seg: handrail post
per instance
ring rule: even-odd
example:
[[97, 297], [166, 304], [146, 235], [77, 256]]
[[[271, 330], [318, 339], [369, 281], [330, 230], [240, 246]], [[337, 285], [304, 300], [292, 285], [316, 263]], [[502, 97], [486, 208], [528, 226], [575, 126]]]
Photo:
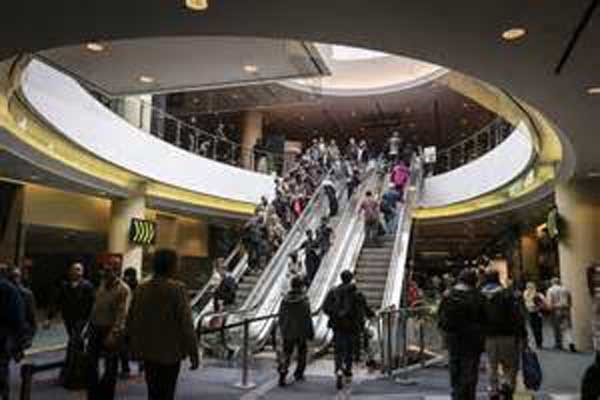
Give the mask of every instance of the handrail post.
[[33, 375], [33, 365], [28, 363], [22, 366], [20, 371], [21, 377], [20, 400], [30, 400], [31, 398], [32, 383]]
[[386, 320], [387, 318], [387, 373], [389, 377], [391, 377], [393, 368], [392, 363], [392, 314], [390, 310], [389, 312], [388, 310]]
[[256, 386], [254, 382], [249, 382], [249, 334], [250, 320], [246, 318], [243, 324], [243, 337], [242, 360], [242, 367], [241, 382], [237, 383], [235, 386], [242, 389], [250, 389]]

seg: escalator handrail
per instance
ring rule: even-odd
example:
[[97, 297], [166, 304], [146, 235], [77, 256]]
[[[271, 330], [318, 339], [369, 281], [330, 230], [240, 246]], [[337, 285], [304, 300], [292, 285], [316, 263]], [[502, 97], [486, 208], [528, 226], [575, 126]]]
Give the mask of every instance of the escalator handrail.
[[398, 309], [402, 306], [402, 297], [406, 274], [405, 274], [409, 248], [409, 242], [412, 224], [412, 213], [420, 196], [420, 192], [422, 188], [423, 172], [420, 157], [413, 157], [410, 168], [410, 175], [405, 196], [405, 204], [397, 209], [400, 214], [394, 240], [394, 244], [382, 303], [381, 310]]

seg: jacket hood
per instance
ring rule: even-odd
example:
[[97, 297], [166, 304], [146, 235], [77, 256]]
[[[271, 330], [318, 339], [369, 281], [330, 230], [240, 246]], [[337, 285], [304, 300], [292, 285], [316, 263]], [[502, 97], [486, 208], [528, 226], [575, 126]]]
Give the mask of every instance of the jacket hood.
[[482, 287], [481, 291], [484, 296], [488, 297], [488, 298], [493, 296], [498, 293], [502, 292], [504, 289], [500, 284], [496, 283], [488, 283]]
[[297, 291], [291, 290], [293, 291], [288, 292], [284, 298], [283, 302], [284, 301], [287, 303], [299, 303], [308, 300], [308, 299], [304, 291]]

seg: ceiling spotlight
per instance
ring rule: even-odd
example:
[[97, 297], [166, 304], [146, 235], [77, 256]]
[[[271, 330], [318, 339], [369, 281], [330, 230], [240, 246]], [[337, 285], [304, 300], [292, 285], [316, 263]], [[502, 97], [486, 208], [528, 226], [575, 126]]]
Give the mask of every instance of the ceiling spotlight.
[[145, 75], [140, 75], [138, 79], [140, 82], [148, 84], [153, 83], [155, 82], [155, 78], [151, 76]]
[[208, 0], [185, 0], [185, 4], [187, 8], [192, 10], [195, 11], [202, 11], [207, 9], [208, 7]]
[[502, 38], [507, 41], [513, 41], [521, 38], [526, 35], [527, 31], [523, 28], [512, 28], [507, 30], [502, 33]]
[[86, 42], [85, 48], [91, 52], [99, 53], [105, 50], [105, 46], [103, 44], [96, 42], [88, 42], [87, 44]]
[[257, 66], [253, 64], [247, 64], [243, 67], [245, 72], [253, 74], [258, 72], [258, 66]]
[[587, 93], [591, 95], [600, 95], [600, 86], [596, 87], [591, 87], [587, 89]]

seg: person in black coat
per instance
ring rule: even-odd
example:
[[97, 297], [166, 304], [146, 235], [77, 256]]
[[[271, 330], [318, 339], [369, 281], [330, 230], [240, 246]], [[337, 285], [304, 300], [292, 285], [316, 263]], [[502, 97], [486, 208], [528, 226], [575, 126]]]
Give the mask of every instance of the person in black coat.
[[61, 313], [68, 336], [78, 335], [89, 319], [90, 315], [95, 299], [95, 290], [93, 285], [88, 280], [84, 279], [84, 266], [80, 263], [75, 263], [69, 268], [68, 281], [63, 284], [59, 293], [57, 305]]
[[307, 341], [314, 339], [314, 328], [311, 315], [310, 304], [304, 290], [304, 280], [300, 277], [293, 277], [291, 283], [291, 289], [282, 301], [279, 313], [279, 326], [283, 343], [283, 353], [280, 361], [279, 370], [279, 386], [285, 386], [288, 370], [294, 350], [297, 350], [297, 363], [294, 375], [296, 381], [305, 381], [304, 373], [306, 365], [307, 351]]

